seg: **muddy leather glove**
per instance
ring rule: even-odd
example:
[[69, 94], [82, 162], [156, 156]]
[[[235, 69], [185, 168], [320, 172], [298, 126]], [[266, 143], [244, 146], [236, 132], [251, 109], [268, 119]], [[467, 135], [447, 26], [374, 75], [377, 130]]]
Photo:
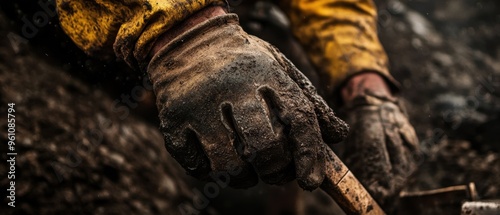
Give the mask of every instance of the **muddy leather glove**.
[[396, 99], [383, 96], [378, 96], [367, 91], [364, 95], [358, 96], [351, 101], [347, 106], [347, 120], [352, 129], [347, 139], [345, 157], [346, 164], [383, 208], [386, 212], [390, 212], [395, 204], [400, 191], [406, 183], [408, 178], [416, 169], [416, 163], [415, 159], [419, 152], [418, 141], [414, 129], [409, 122], [400, 102]]
[[230, 185], [236, 187], [247, 187], [256, 184], [259, 176], [265, 183], [280, 184], [296, 178], [301, 186], [306, 189], [313, 189], [320, 185], [324, 177], [324, 156], [322, 148], [328, 143], [340, 142], [347, 134], [347, 125], [337, 118], [321, 97], [317, 95], [310, 82], [280, 53], [273, 47], [257, 38], [247, 34], [239, 27], [237, 15], [223, 15], [207, 20], [172, 40], [153, 57], [148, 67], [148, 71], [156, 94], [162, 131], [164, 135], [167, 149], [189, 174], [201, 179], [223, 180], [224, 176], [230, 175]]

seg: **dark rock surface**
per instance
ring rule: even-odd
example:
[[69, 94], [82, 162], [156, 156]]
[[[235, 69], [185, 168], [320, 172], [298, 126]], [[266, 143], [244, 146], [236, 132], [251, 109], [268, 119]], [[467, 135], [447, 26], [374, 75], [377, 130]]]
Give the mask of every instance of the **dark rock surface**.
[[[0, 101], [2, 113], [0, 122], [2, 149], [1, 158], [4, 164], [0, 165], [2, 194], [2, 205], [1, 214], [179, 214], [179, 205], [193, 208], [191, 186], [187, 182], [184, 172], [165, 150], [163, 144], [163, 138], [156, 127], [129, 113], [126, 106], [116, 104], [109, 96], [100, 90], [89, 86], [65, 73], [58, 64], [52, 65], [44, 60], [29, 47], [21, 46], [15, 52], [6, 36], [10, 32], [4, 17], [0, 15]], [[15, 103], [16, 135], [16, 171], [15, 175], [16, 191], [15, 208], [7, 208], [6, 188], [9, 182], [6, 175], [9, 167], [5, 165], [7, 144], [7, 124], [6, 115], [7, 103]]]

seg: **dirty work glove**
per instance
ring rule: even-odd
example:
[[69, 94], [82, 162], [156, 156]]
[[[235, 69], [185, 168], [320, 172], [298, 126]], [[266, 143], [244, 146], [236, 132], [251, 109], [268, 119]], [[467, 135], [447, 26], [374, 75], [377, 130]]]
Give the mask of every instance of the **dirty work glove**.
[[402, 104], [396, 99], [378, 96], [367, 92], [366, 95], [356, 97], [346, 108], [347, 112], [348, 122], [351, 127], [350, 133], [346, 141], [346, 151], [344, 156], [347, 165], [358, 179], [362, 182], [367, 189], [379, 204], [388, 212], [392, 210], [399, 193], [407, 181], [408, 177], [416, 170], [416, 159], [419, 154], [418, 140], [414, 130], [403, 111]]
[[247, 34], [239, 27], [237, 15], [222, 15], [201, 23], [173, 40], [159, 51], [151, 60], [148, 70], [157, 98], [161, 128], [165, 138], [166, 148], [179, 163], [186, 169], [187, 173], [201, 179], [222, 180], [235, 187], [247, 187], [256, 184], [259, 176], [264, 182], [272, 184], [281, 184], [296, 178], [301, 186], [306, 189], [313, 189], [320, 185], [324, 177], [324, 155], [322, 150], [325, 142], [332, 143], [341, 141], [347, 134], [346, 124], [337, 118], [321, 97], [317, 95], [310, 82], [280, 53], [273, 47], [257, 38]]

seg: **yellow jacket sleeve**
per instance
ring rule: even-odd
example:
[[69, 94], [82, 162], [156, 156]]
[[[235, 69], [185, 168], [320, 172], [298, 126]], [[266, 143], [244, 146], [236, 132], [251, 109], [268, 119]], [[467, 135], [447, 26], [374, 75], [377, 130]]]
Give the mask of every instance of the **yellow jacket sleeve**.
[[90, 55], [101, 54], [110, 54], [114, 51], [116, 57], [123, 59], [131, 66], [137, 68], [139, 62], [142, 62], [147, 56], [156, 38], [168, 29], [181, 21], [188, 16], [205, 7], [211, 5], [225, 5], [225, 0], [56, 0], [57, 6], [57, 10], [62, 28], [66, 33], [76, 44], [80, 48]]
[[377, 34], [377, 15], [376, 8], [372, 0], [280, 0], [279, 3], [288, 15], [290, 19], [293, 33], [305, 48], [309, 57], [318, 70], [325, 81], [327, 92], [332, 93], [347, 79], [354, 74], [364, 71], [373, 71], [381, 74], [394, 86], [398, 85], [389, 73], [388, 68], [388, 60], [385, 52], [379, 41]]

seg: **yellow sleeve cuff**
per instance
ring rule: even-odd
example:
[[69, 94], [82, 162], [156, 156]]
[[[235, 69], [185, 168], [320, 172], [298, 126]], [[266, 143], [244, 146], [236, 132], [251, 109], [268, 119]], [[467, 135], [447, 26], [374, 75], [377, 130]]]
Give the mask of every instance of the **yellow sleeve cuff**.
[[114, 52], [117, 57], [124, 60], [131, 66], [137, 68], [139, 63], [145, 60], [157, 37], [164, 33], [164, 32], [190, 15], [210, 5], [224, 5], [227, 3], [223, 0], [57, 0], [57, 9], [61, 26], [66, 33], [76, 44], [79, 47], [89, 55], [104, 55]]

